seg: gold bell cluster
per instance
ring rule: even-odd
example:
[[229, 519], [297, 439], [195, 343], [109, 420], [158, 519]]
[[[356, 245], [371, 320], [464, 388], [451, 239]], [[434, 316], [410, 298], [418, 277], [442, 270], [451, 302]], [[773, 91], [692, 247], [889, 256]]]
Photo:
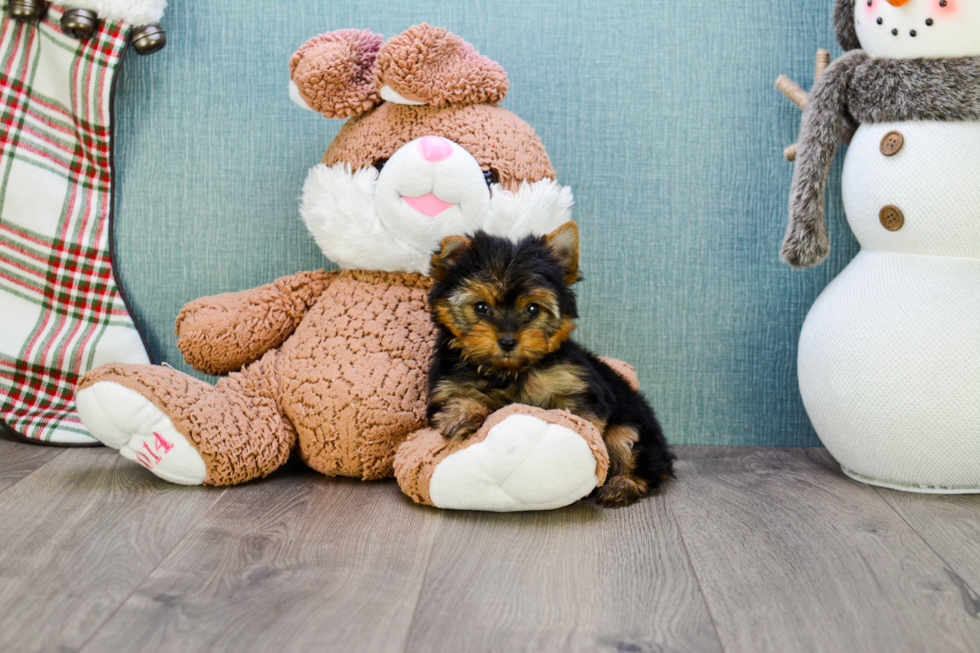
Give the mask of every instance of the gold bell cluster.
[[[85, 40], [97, 31], [99, 20], [98, 15], [89, 10], [74, 8], [65, 11], [62, 17], [61, 24], [62, 31], [67, 35], [79, 40]], [[130, 40], [135, 51], [141, 55], [148, 55], [162, 50], [167, 44], [166, 32], [158, 25], [148, 25], [135, 28], [131, 33]], [[18, 22], [36, 23], [45, 15], [50, 3], [43, 0], [9, 0], [7, 11], [10, 18]]]

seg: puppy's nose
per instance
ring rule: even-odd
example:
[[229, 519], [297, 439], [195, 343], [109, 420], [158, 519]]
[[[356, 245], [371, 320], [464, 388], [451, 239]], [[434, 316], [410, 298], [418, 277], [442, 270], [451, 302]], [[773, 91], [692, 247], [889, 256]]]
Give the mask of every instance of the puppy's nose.
[[516, 338], [512, 336], [508, 335], [502, 337], [498, 339], [498, 344], [501, 349], [506, 352], [510, 352], [517, 346], [518, 342]]
[[450, 144], [446, 139], [436, 136], [431, 135], [420, 138], [419, 145], [422, 154], [425, 159], [430, 162], [438, 162], [443, 160], [452, 155], [452, 148]]

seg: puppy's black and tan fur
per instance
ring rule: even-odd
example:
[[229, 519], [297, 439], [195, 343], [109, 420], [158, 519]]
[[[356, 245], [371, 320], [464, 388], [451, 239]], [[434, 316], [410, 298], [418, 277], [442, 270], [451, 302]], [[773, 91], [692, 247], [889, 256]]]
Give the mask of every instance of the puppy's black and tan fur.
[[437, 281], [430, 294], [430, 305], [439, 333], [430, 375], [429, 422], [447, 438], [465, 438], [478, 430], [489, 414], [509, 404], [520, 403], [544, 409], [565, 409], [592, 422], [602, 434], [611, 458], [607, 482], [595, 492], [599, 502], [608, 507], [626, 506], [656, 488], [672, 473], [673, 459], [657, 420], [644, 398], [608, 365], [569, 339], [577, 317], [576, 298], [570, 286], [579, 280], [577, 226], [571, 221], [546, 237], [528, 237], [517, 243], [480, 232], [471, 238], [447, 237], [432, 260], [432, 273]]

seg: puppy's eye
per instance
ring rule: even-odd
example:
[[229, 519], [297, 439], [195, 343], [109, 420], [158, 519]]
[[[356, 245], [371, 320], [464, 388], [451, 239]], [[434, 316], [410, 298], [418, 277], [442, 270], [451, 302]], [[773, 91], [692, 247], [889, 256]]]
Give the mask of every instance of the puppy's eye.
[[525, 309], [526, 314], [531, 317], [537, 317], [540, 313], [540, 306], [532, 303], [528, 305]]
[[483, 175], [489, 188], [492, 184], [499, 183], [499, 175], [495, 170], [491, 168], [484, 172]]
[[481, 316], [485, 316], [489, 314], [490, 310], [490, 306], [485, 302], [480, 301], [474, 305], [474, 310], [477, 315]]
[[388, 158], [379, 158], [374, 161], [373, 166], [380, 172], [388, 161]]

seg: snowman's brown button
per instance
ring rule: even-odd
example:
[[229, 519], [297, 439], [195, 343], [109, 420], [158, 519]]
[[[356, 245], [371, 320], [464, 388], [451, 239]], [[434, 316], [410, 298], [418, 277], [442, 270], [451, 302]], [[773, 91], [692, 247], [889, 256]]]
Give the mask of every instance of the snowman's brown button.
[[880, 145], [880, 150], [883, 155], [890, 157], [898, 153], [902, 148], [904, 144], [904, 137], [899, 131], [891, 131], [884, 136]]
[[889, 205], [882, 208], [879, 215], [880, 221], [883, 227], [890, 231], [898, 231], [903, 227], [905, 219], [902, 211], [896, 206]]

